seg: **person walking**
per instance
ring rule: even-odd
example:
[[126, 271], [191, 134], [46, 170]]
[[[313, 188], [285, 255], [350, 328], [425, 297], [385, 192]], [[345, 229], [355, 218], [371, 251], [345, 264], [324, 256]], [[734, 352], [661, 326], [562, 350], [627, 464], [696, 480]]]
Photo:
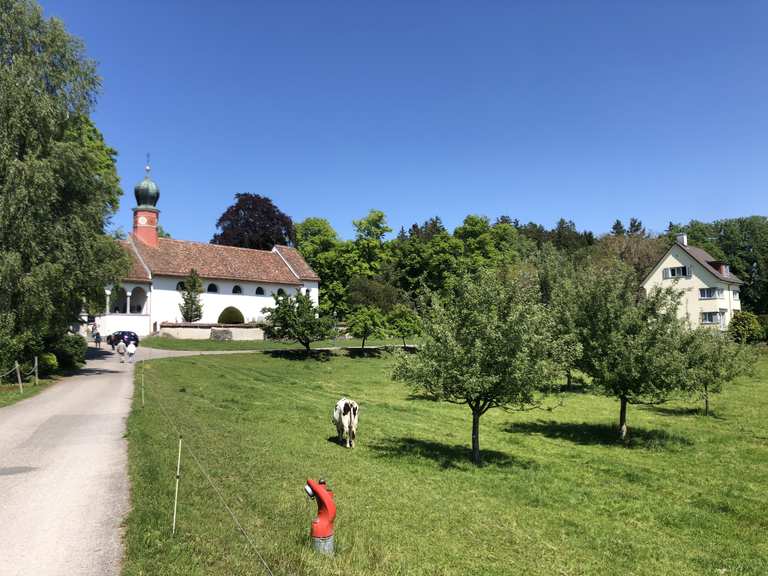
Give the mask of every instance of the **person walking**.
[[137, 349], [135, 344], [132, 340], [128, 345], [126, 349], [128, 356], [128, 361], [129, 363], [133, 363], [135, 354]]
[[117, 345], [116, 348], [117, 351], [120, 356], [120, 361], [121, 363], [125, 363], [126, 346], [123, 340], [120, 340]]
[[100, 349], [101, 345], [101, 336], [100, 334], [97, 330], [93, 335], [94, 341], [97, 349]]

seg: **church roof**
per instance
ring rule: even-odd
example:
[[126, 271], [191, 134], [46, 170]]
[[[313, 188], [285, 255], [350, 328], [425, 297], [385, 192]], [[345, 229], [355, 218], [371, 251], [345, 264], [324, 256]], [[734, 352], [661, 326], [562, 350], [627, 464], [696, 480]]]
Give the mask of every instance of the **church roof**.
[[164, 238], [159, 238], [157, 247], [150, 246], [133, 236], [128, 241], [121, 243], [128, 249], [133, 261], [131, 273], [125, 279], [137, 281], [149, 281], [151, 276], [163, 276], [186, 277], [193, 267], [202, 278], [234, 280], [292, 285], [300, 285], [302, 280], [319, 280], [319, 278], [307, 264], [298, 251], [289, 247], [281, 246], [269, 251], [201, 243]]

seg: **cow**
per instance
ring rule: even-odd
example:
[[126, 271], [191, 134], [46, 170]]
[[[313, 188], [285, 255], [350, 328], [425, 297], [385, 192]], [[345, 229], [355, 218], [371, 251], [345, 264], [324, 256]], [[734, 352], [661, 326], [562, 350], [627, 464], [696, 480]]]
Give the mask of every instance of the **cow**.
[[358, 416], [359, 408], [356, 402], [347, 398], [342, 398], [336, 404], [332, 417], [332, 422], [336, 427], [338, 435], [338, 440], [340, 444], [344, 443], [347, 448], [354, 447], [356, 439], [356, 433], [358, 422]]

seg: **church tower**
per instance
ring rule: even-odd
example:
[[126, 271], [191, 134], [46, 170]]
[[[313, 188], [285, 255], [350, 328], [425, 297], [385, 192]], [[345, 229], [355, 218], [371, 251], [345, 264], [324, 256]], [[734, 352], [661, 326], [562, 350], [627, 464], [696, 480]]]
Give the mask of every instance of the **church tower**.
[[134, 214], [133, 221], [133, 236], [149, 246], [154, 247], [158, 247], [158, 231], [157, 231], [159, 211], [156, 206], [160, 193], [159, 188], [155, 182], [150, 178], [150, 166], [148, 162], [145, 168], [146, 173], [144, 178], [140, 183], [135, 186], [134, 191], [137, 205], [133, 210]]

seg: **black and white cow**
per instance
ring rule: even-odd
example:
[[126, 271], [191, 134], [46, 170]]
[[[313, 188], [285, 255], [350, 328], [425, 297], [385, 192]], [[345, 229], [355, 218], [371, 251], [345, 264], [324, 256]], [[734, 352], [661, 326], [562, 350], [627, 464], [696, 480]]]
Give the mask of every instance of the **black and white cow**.
[[336, 405], [332, 417], [332, 421], [336, 427], [340, 444], [345, 442], [345, 435], [346, 439], [345, 446], [354, 448], [355, 443], [359, 409], [358, 405], [355, 401], [345, 398], [341, 398]]

